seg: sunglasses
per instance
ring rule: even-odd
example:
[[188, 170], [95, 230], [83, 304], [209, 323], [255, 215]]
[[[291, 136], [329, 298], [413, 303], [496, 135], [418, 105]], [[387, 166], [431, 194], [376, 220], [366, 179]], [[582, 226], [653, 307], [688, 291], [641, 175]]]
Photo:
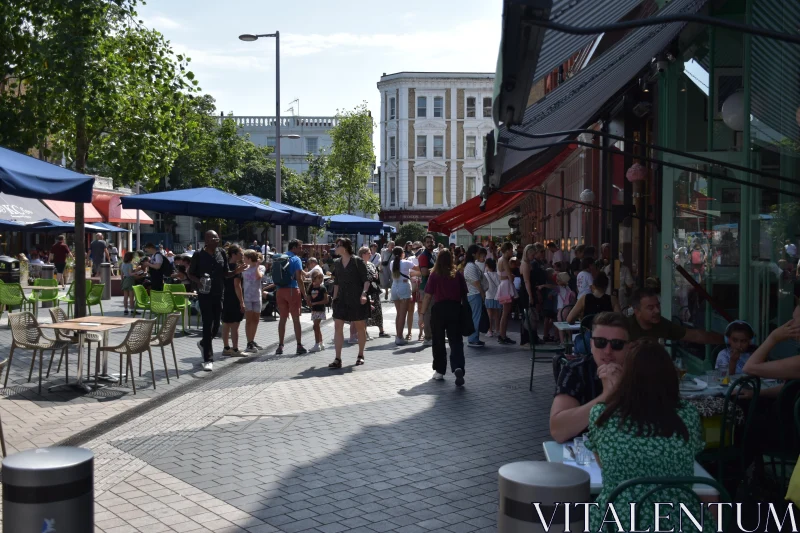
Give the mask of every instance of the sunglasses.
[[611, 347], [613, 351], [621, 351], [627, 343], [628, 341], [620, 339], [608, 339], [600, 337], [592, 337], [595, 346], [599, 349], [603, 349], [610, 343]]

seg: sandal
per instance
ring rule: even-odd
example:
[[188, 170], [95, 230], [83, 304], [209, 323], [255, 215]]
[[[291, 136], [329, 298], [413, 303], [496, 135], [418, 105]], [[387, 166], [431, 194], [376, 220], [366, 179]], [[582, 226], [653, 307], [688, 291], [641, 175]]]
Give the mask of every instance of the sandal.
[[360, 355], [357, 357], [356, 366], [359, 366], [365, 364], [364, 356], [362, 355]]
[[418, 341], [423, 341], [424, 339], [424, 333], [422, 332], [421, 331], [418, 337]]
[[405, 336], [405, 340], [410, 341], [412, 339], [412, 335], [413, 334], [409, 333]]
[[330, 369], [341, 369], [342, 367], [342, 360], [338, 358], [335, 358], [333, 362], [328, 365], [329, 370]]

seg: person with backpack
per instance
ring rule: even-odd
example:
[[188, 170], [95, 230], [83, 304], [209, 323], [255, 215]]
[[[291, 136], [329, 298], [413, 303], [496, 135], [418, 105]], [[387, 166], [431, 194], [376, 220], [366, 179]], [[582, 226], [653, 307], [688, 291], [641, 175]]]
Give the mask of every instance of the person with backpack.
[[148, 272], [151, 283], [151, 290], [163, 291], [165, 278], [170, 278], [174, 270], [174, 265], [164, 256], [162, 252], [158, 251], [153, 243], [147, 243], [144, 249], [146, 254], [150, 256], [149, 268]]
[[301, 259], [295, 253], [301, 249], [301, 242], [295, 239], [289, 242], [287, 254], [275, 254], [272, 258], [272, 279], [277, 288], [276, 296], [279, 315], [278, 331], [279, 335], [279, 345], [276, 351], [277, 355], [283, 355], [285, 332], [287, 319], [291, 314], [297, 345], [296, 355], [302, 355], [308, 351], [302, 346], [300, 316], [302, 300], [307, 300], [303, 276], [303, 267]]

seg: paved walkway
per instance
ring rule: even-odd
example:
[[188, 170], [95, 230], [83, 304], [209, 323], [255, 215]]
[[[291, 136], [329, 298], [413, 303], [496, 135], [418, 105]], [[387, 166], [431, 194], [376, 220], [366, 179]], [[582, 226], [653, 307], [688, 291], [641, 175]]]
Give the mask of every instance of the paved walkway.
[[[92, 449], [96, 456], [96, 517], [97, 531], [318, 532], [496, 531], [497, 468], [511, 461], [542, 458], [541, 442], [549, 438], [547, 421], [552, 394], [552, 373], [549, 365], [538, 365], [532, 393], [527, 390], [531, 354], [524, 349], [501, 347], [490, 339], [485, 349], [467, 349], [466, 387], [457, 390], [450, 374], [444, 382], [431, 382], [431, 350], [417, 343], [398, 348], [391, 339], [376, 339], [368, 343], [365, 366], [355, 367], [356, 346], [344, 349], [344, 369], [337, 371], [326, 369], [334, 351], [301, 356], [274, 354], [276, 323], [264, 322], [259, 329], [258, 343], [273, 348], [260, 357], [228, 359], [215, 365], [214, 373], [199, 372], [196, 337], [180, 338], [176, 343], [183, 377], [167, 386], [161, 363], [156, 365], [157, 390], [147, 389], [148, 373], [138, 379], [135, 400], [130, 389], [115, 387], [84, 396], [35, 395], [35, 384], [27, 385], [27, 363], [15, 360], [11, 375], [15, 383], [0, 406], [7, 437], [14, 449], [57, 443], [62, 439]], [[394, 322], [394, 307], [386, 302], [384, 311], [387, 327]], [[333, 338], [330, 320], [323, 329], [326, 340]], [[11, 334], [0, 324], [0, 340]], [[304, 334], [307, 346], [313, 345], [311, 333]], [[310, 328], [309, 315], [303, 315], [304, 328]]]

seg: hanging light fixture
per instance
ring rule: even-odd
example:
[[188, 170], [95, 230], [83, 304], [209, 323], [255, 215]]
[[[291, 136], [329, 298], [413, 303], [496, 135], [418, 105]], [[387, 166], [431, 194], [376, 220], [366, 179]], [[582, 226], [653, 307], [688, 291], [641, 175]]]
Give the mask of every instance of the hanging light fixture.
[[[595, 197], [593, 192], [589, 189], [585, 189], [580, 195], [580, 201], [586, 204], [590, 204], [594, 201]], [[585, 206], [584, 212], [590, 212], [589, 206]]]
[[638, 163], [634, 163], [626, 172], [626, 178], [632, 183], [641, 182], [646, 180], [647, 176], [647, 169]]
[[745, 121], [744, 98], [744, 93], [741, 88], [728, 97], [723, 104], [721, 112], [723, 122], [731, 129], [735, 131], [743, 131]]

